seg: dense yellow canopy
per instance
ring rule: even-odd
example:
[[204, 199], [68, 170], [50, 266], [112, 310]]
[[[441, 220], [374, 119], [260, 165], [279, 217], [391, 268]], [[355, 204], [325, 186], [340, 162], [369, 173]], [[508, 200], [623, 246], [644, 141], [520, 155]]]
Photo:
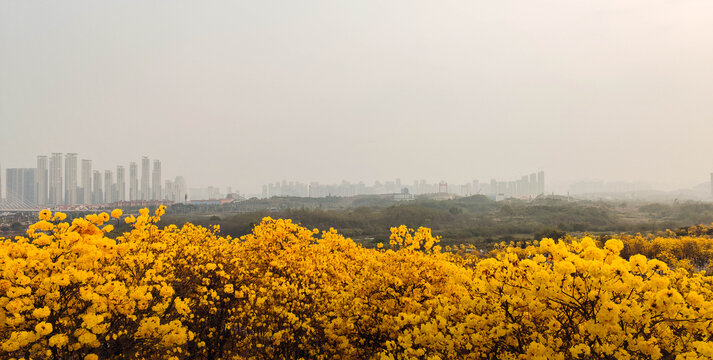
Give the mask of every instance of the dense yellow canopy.
[[[334, 229], [320, 233], [287, 220], [266, 218], [250, 234], [239, 239], [219, 236], [219, 228], [208, 229], [190, 224], [160, 228], [155, 225], [164, 209], [160, 207], [153, 216], [145, 209], [137, 216], [124, 216], [121, 211], [92, 215], [66, 223], [64, 214], [43, 211], [24, 237], [0, 241], [0, 358], [67, 359], [123, 358], [224, 359], [308, 358], [313, 359], [603, 359], [710, 358], [713, 354], [712, 343], [713, 297], [711, 277], [637, 254], [626, 260], [619, 255], [626, 244], [616, 238], [600, 246], [589, 237], [558, 242], [547, 239], [526, 248], [505, 247], [481, 259], [469, 248], [441, 250], [429, 229], [393, 228], [389, 245], [369, 250], [338, 234]], [[132, 231], [112, 236], [113, 222], [132, 223]], [[624, 241], [644, 241], [639, 237]]]

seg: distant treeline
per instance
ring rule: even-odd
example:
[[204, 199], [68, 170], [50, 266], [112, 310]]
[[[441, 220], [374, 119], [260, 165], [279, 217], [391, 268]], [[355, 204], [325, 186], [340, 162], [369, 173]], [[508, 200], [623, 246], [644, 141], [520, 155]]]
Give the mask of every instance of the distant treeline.
[[[552, 237], [588, 232], [593, 234], [652, 232], [681, 229], [695, 223], [710, 224], [713, 220], [713, 203], [685, 203], [677, 204], [569, 201], [563, 198], [540, 198], [533, 201], [510, 200], [495, 202], [484, 196], [477, 195], [450, 200], [440, 200], [419, 199], [408, 202], [396, 202], [384, 197], [328, 198], [317, 199], [287, 198], [257, 199], [221, 207], [191, 209], [190, 205], [171, 206], [161, 223], [181, 225], [186, 222], [202, 225], [220, 225], [222, 234], [238, 237], [250, 233], [263, 217], [290, 218], [306, 227], [327, 230], [331, 227], [338, 229], [341, 233], [369, 246], [388, 240], [389, 228], [403, 224], [413, 228], [422, 226], [431, 228], [435, 234], [443, 237], [443, 245], [469, 243], [485, 247], [504, 241], [514, 241]], [[253, 211], [237, 211], [237, 205], [244, 209], [251, 208], [260, 209]]]

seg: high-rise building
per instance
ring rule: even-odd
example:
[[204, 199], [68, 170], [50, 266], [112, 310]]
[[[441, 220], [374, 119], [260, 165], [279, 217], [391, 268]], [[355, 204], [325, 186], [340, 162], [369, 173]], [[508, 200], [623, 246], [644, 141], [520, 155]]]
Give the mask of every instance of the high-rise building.
[[64, 200], [65, 204], [77, 204], [77, 153], [67, 153], [65, 156], [65, 166], [64, 189]]
[[172, 200], [176, 203], [184, 203], [187, 199], [188, 188], [185, 179], [181, 176], [177, 176], [174, 181], [173, 184], [175, 196], [176, 197]]
[[154, 160], [153, 164], [152, 179], [152, 195], [151, 200], [162, 200], [161, 188], [162, 184], [161, 183], [162, 174], [161, 173], [161, 164], [160, 160]]
[[149, 200], [151, 192], [149, 187], [150, 171], [150, 161], [148, 157], [144, 156], [142, 157], [141, 180], [141, 200]]
[[136, 162], [131, 162], [129, 166], [129, 200], [134, 201], [140, 199], [140, 196], [138, 182], [138, 167]]
[[82, 196], [81, 203], [85, 204], [89, 204], [93, 203], [92, 192], [92, 161], [88, 159], [82, 159], [81, 177], [82, 191]]
[[25, 201], [29, 204], [36, 204], [36, 195], [35, 191], [36, 175], [36, 169], [32, 168], [24, 169], [23, 180], [23, 189], [24, 197]]
[[105, 170], [104, 175], [104, 203], [114, 203], [114, 193], [113, 172], [110, 170]]
[[537, 174], [538, 190], [538, 194], [544, 194], [545, 190], [544, 185], [544, 171], [539, 171]]
[[6, 168], [6, 189], [5, 193], [8, 201], [20, 201], [22, 197], [22, 185], [21, 174], [20, 169], [14, 168]]
[[47, 156], [41, 155], [37, 157], [36, 177], [35, 194], [36, 200], [38, 205], [43, 205], [47, 204], [49, 200], [48, 191], [48, 160]]
[[54, 205], [58, 205], [63, 203], [62, 159], [62, 153], [52, 153], [49, 163], [49, 203]]
[[116, 201], [126, 201], [125, 190], [126, 190], [125, 181], [125, 167], [123, 166], [117, 166], [117, 174], [116, 189], [117, 187]]
[[4, 199], [3, 198], [2, 193], [3, 195], [2, 186], [2, 176], [3, 172], [2, 171], [2, 167], [0, 163], [0, 200]]
[[173, 201], [175, 198], [174, 184], [173, 181], [169, 180], [165, 180], [163, 189], [163, 200]]
[[100, 172], [94, 169], [93, 174], [93, 199], [92, 204], [100, 204], [104, 203], [104, 195], [102, 189], [102, 177]]
[[508, 194], [508, 193], [512, 195], [513, 194], [522, 196], [523, 195], [529, 195], [529, 182], [528, 177], [527, 175], [523, 175], [517, 185], [518, 189], [518, 191], [517, 192], [513, 192], [503, 191], [503, 193]]
[[8, 201], [20, 201], [28, 204], [32, 204], [36, 203], [35, 194], [35, 176], [36, 168], [8, 168], [6, 171], [6, 196]]
[[538, 190], [539, 186], [539, 184], [537, 180], [537, 175], [536, 173], [532, 173], [529, 180], [528, 195], [535, 196], [539, 194]]

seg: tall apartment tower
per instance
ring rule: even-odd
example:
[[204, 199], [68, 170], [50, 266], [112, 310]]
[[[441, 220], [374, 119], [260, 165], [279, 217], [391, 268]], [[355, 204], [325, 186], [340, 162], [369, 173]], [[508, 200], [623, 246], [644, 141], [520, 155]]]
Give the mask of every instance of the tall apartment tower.
[[[528, 176], [524, 174], [521, 178], [519, 185], [519, 195], [529, 195], [529, 183]], [[505, 194], [508, 191], [504, 191]]]
[[104, 175], [104, 203], [114, 203], [114, 193], [113, 172], [110, 170], [105, 170]]
[[36, 200], [38, 205], [45, 205], [49, 202], [48, 189], [48, 160], [47, 156], [37, 156], [36, 178], [35, 191]]
[[6, 196], [8, 201], [20, 201], [28, 204], [32, 204], [36, 203], [35, 194], [35, 185], [36, 181], [35, 178], [36, 168], [8, 168], [6, 171]]
[[92, 204], [100, 204], [104, 203], [104, 195], [102, 189], [102, 177], [100, 172], [94, 169], [93, 174], [93, 193]]
[[160, 160], [154, 160], [153, 164], [152, 181], [152, 200], [162, 200], [161, 187], [162, 189], [161, 178], [162, 178], [161, 173], [161, 164]]
[[150, 161], [148, 157], [144, 156], [142, 157], [141, 180], [141, 200], [149, 200], [150, 198], [149, 177], [150, 179]]
[[134, 201], [140, 199], [140, 196], [138, 182], [138, 167], [136, 162], [131, 162], [129, 166], [129, 200]]
[[62, 159], [62, 153], [53, 153], [49, 161], [49, 203], [55, 205], [59, 205], [63, 203]]
[[711, 180], [711, 195], [713, 195], [713, 173], [710, 174]]
[[8, 201], [17, 201], [22, 200], [22, 188], [21, 169], [11, 168], [7, 168], [5, 177], [6, 181], [6, 189], [5, 193]]
[[117, 173], [116, 189], [117, 187], [116, 197], [115, 201], [126, 201], [125, 190], [126, 190], [125, 181], [125, 166], [117, 166], [116, 175]]
[[539, 194], [544, 194], [545, 190], [544, 183], [544, 171], [540, 171], [537, 173], [538, 193]]
[[77, 204], [77, 153], [67, 153], [65, 156], [65, 166], [64, 189], [64, 200], [65, 204]]
[[182, 203], [187, 200], [187, 194], [188, 190], [185, 178], [181, 176], [177, 176], [174, 181], [173, 184], [175, 196], [176, 197], [172, 200], [176, 203]]
[[4, 199], [3, 198], [2, 193], [3, 195], [2, 186], [2, 167], [0, 163], [0, 200]]
[[539, 194], [538, 190], [539, 186], [536, 173], [532, 173], [530, 176], [528, 187], [528, 195], [533, 195], [535, 196]]
[[36, 177], [36, 169], [32, 168], [27, 168], [23, 170], [22, 178], [23, 196], [24, 201], [31, 205], [36, 203], [35, 189]]
[[88, 159], [82, 159], [81, 176], [82, 194], [81, 199], [81, 203], [85, 204], [89, 204], [93, 203], [92, 192], [92, 161]]
[[167, 200], [172, 201], [175, 197], [173, 182], [173, 181], [167, 179], [164, 183], [163, 191], [163, 195], [164, 199], [162, 200]]

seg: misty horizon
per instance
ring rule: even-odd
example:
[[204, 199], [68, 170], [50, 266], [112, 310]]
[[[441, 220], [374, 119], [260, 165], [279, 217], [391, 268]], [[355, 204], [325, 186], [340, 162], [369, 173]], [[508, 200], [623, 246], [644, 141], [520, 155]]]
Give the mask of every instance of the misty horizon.
[[[529, 173], [521, 173], [513, 178], [503, 178], [487, 177], [480, 179], [475, 178], [460, 182], [434, 178], [403, 179], [396, 177], [381, 179], [343, 179], [339, 181], [327, 182], [316, 179], [302, 180], [288, 177], [263, 183], [257, 189], [242, 189], [233, 185], [217, 186], [213, 184], [193, 184], [188, 181], [187, 188], [189, 196], [192, 192], [202, 193], [209, 188], [214, 188], [216, 192], [225, 195], [229, 193], [237, 193], [247, 196], [253, 196], [264, 197], [266, 186], [283, 183], [294, 183], [302, 185], [318, 184], [322, 186], [337, 186], [341, 184], [361, 184], [370, 187], [379, 187], [385, 184], [396, 182], [400, 187], [382, 193], [399, 192], [403, 187], [413, 192], [418, 182], [436, 186], [441, 182], [451, 187], [449, 193], [460, 195], [488, 194], [487, 190], [480, 190], [470, 188], [466, 191], [459, 187], [476, 183], [487, 184], [492, 181], [507, 182], [516, 181]], [[548, 179], [542, 193], [563, 195], [571, 193], [576, 194], [619, 192], [666, 191], [682, 190], [710, 186], [709, 180], [690, 184], [674, 183], [660, 183], [648, 181], [616, 181], [589, 178], [566, 182], [556, 179]], [[145, 157], [152, 162], [157, 159], [143, 155], [138, 159], [132, 159], [109, 168], [93, 167], [93, 170], [102, 173], [106, 171], [114, 172], [118, 167], [123, 167], [125, 171], [132, 164], [139, 164], [141, 159]], [[6, 167], [0, 162], [0, 184], [7, 184], [5, 170], [15, 168], [34, 168], [34, 164], [27, 164], [17, 167]], [[183, 174], [176, 174], [163, 167], [162, 179], [171, 180], [175, 177], [187, 177]], [[89, 160], [92, 164], [96, 164], [94, 159], [74, 153], [75, 158], [82, 161]], [[4, 186], [0, 190], [0, 195], [5, 195]], [[64, 169], [62, 175], [62, 181], [68, 181], [64, 177]], [[48, 157], [49, 154], [36, 156]], [[70, 153], [58, 153], [64, 155]]]
[[713, 32], [713, 3], [702, 1], [610, 1], [587, 3], [558, 1], [542, 4], [519, 1], [488, 3], [410, 1], [341, 3], [323, 1], [195, 4], [187, 2], [142, 3], [46, 2], [3, 2], [0, 7], [0, 164], [3, 169], [33, 167], [36, 155], [73, 152], [93, 161], [96, 169], [114, 169], [145, 156], [162, 161], [165, 177], [185, 176], [189, 187], [231, 187], [244, 194], [259, 193], [262, 185], [283, 180], [328, 183], [390, 180], [465, 183], [473, 180], [514, 179], [540, 169], [547, 173], [546, 192], [561, 193], [581, 181], [644, 182], [663, 189], [689, 188], [708, 182], [713, 166], [713, 149], [707, 137], [713, 132], [713, 51], [709, 34]]

